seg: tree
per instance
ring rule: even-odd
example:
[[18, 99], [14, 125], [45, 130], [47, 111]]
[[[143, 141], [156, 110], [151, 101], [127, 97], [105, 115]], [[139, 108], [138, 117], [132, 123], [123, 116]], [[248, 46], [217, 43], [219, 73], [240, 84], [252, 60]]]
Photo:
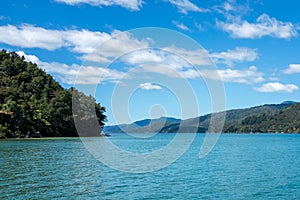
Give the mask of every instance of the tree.
[[[104, 115], [105, 109], [91, 97], [85, 95], [74, 88], [69, 89], [65, 89], [49, 75], [35, 64], [30, 62], [26, 62], [24, 58], [13, 52], [7, 52], [3, 49], [0, 53], [0, 137], [18, 137], [39, 131], [42, 136], [52, 137], [53, 136], [78, 136], [74, 121], [72, 109], [72, 96], [77, 96], [90, 102], [96, 114], [96, 120], [100, 129], [104, 126], [106, 116]], [[86, 133], [86, 136], [95, 136], [96, 134]], [[86, 120], [84, 118], [79, 120]]]

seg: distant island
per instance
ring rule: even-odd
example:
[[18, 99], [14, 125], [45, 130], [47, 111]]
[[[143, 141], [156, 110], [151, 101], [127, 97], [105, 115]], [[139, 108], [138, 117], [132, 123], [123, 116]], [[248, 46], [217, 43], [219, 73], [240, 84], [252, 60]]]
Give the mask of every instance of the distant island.
[[54, 137], [77, 137], [78, 135], [74, 122], [74, 117], [80, 120], [84, 120], [89, 121], [92, 117], [85, 113], [84, 105], [76, 111], [76, 114], [72, 113], [72, 97], [80, 99], [85, 101], [94, 103], [97, 119], [100, 126], [99, 131], [87, 131], [84, 136], [99, 136], [101, 129], [104, 125], [106, 118], [104, 114], [105, 108], [95, 101], [93, 97], [85, 95], [74, 88], [64, 89], [53, 77], [42, 70], [35, 64], [30, 62], [26, 62], [24, 57], [20, 57], [16, 52], [8, 52], [3, 49], [0, 53], [0, 138]]
[[[223, 130], [224, 133], [300, 133], [300, 103], [290, 101], [286, 101], [280, 104], [268, 104], [244, 109], [226, 110], [226, 118]], [[140, 133], [150, 133], [154, 132], [167, 133], [175, 133], [180, 132], [184, 133], [195, 132], [195, 130], [199, 133], [205, 133], [208, 129], [212, 114], [206, 115], [194, 118], [183, 120], [172, 118], [163, 117], [158, 119], [147, 119], [135, 122], [131, 124], [126, 124], [111, 126], [104, 126], [104, 133], [121, 133], [125, 132]], [[212, 116], [216, 118], [223, 113], [216, 113]]]

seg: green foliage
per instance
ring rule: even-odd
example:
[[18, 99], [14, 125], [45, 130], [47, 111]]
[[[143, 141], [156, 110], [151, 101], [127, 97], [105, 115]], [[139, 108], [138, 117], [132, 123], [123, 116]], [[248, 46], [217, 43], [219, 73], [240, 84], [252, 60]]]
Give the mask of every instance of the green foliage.
[[[224, 132], [241, 132], [239, 133], [250, 132], [279, 133], [300, 133], [300, 103], [296, 104], [292, 104], [285, 106], [283, 106], [287, 104], [279, 104], [276, 109], [271, 110], [267, 107], [271, 105], [264, 106], [265, 108], [258, 113], [254, 112], [250, 113], [239, 121], [237, 120], [235, 124], [231, 124], [231, 126], [228, 126], [229, 123], [227, 121], [225, 124]], [[274, 109], [274, 105], [273, 106]]]
[[[281, 104], [274, 104], [258, 106], [250, 108], [230, 110], [226, 112], [226, 118], [225, 123], [223, 128], [223, 132], [228, 133], [271, 133], [300, 133], [300, 103], [289, 102], [285, 102]], [[181, 129], [185, 131], [188, 131], [190, 127], [198, 127], [198, 132], [207, 132], [212, 114], [207, 115], [190, 119], [184, 120], [184, 125]], [[170, 124], [164, 127], [161, 132], [177, 132], [181, 123], [176, 123]], [[225, 113], [216, 113], [213, 115], [217, 118]]]
[[[74, 124], [74, 120], [72, 110], [72, 94], [76, 93], [76, 95], [89, 101], [93, 107], [93, 112], [96, 112], [98, 127], [102, 128], [106, 119], [105, 113], [105, 108], [99, 104], [95, 103], [95, 99], [87, 96], [73, 88], [67, 90], [63, 88], [49, 75], [39, 68], [34, 63], [26, 62], [24, 58], [13, 52], [7, 52], [3, 49], [0, 53], [0, 137], [18, 137], [26, 135], [30, 133], [40, 132], [42, 136], [48, 137], [57, 136], [79, 136]], [[90, 114], [86, 113], [81, 117], [86, 117]], [[85, 133], [87, 136], [96, 134]], [[97, 134], [100, 134], [101, 128]]]

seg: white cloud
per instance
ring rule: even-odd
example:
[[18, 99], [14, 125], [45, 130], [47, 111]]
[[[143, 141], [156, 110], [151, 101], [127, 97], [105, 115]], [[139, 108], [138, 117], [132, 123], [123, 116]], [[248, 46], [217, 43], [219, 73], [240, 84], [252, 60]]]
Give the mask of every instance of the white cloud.
[[134, 37], [128, 32], [114, 31], [110, 34], [102, 32], [94, 32], [87, 30], [52, 30], [25, 24], [19, 27], [10, 25], [4, 26], [0, 26], [0, 42], [10, 45], [26, 48], [40, 48], [48, 50], [55, 50], [61, 48], [67, 48], [73, 52], [83, 54], [82, 59], [91, 61], [95, 61], [103, 63], [108, 63], [113, 60], [113, 59], [131, 51], [142, 48], [147, 48], [151, 42], [146, 39], [144, 40], [139, 40]]
[[71, 48], [72, 51], [79, 53], [89, 53], [96, 47], [111, 37], [109, 34], [105, 33], [97, 32], [93, 32], [86, 30], [51, 30], [33, 26], [31, 25], [25, 24], [19, 27], [10, 25], [4, 26], [0, 26], [0, 42], [10, 45], [15, 46], [27, 48], [40, 48], [50, 50], [55, 50], [64, 47]]
[[300, 73], [300, 64], [290, 64], [288, 68], [284, 70], [283, 69], [283, 73], [287, 74], [291, 74]]
[[[144, 57], [146, 60], [141, 60], [141, 57], [132, 58], [127, 62], [132, 62], [139, 67], [136, 72], [145, 72], [144, 75], [148, 73], [154, 73], [164, 75], [173, 78], [184, 78], [188, 79], [205, 78], [221, 81], [247, 84], [264, 82], [263, 73], [257, 71], [257, 68], [253, 66], [246, 69], [240, 70], [226, 69], [222, 70], [204, 69], [195, 68], [187, 63], [183, 64], [186, 61], [183, 61], [179, 58], [173, 55], [167, 56], [163, 56], [157, 53], [153, 60], [148, 60], [148, 56]], [[76, 64], [68, 65], [62, 63], [52, 62], [50, 63], [41, 61], [39, 58], [33, 55], [26, 55], [23, 51], [16, 52], [21, 56], [24, 56], [26, 60], [37, 64], [41, 68], [45, 70], [46, 72], [51, 74], [62, 82], [69, 84], [74, 84], [75, 80], [79, 84], [98, 84], [101, 77], [101, 83], [106, 81], [117, 82], [124, 78], [129, 78], [127, 71], [118, 71], [118, 70], [101, 67], [87, 66], [81, 66]], [[147, 83], [139, 86], [143, 89], [159, 89], [159, 86]], [[146, 64], [142, 63], [145, 61], [150, 61]], [[162, 62], [158, 59], [166, 59]], [[154, 55], [156, 53], [149, 51]], [[156, 61], [158, 62], [151, 62]]]
[[160, 63], [164, 62], [165, 59], [164, 52], [154, 50], [149, 48], [150, 49], [141, 49], [130, 53], [126, 55], [124, 55], [123, 60], [127, 63], [133, 65], [138, 65], [148, 63]]
[[173, 21], [173, 24], [179, 29], [186, 31], [190, 31], [190, 29], [185, 25], [181, 22]]
[[10, 45], [28, 48], [35, 48], [35, 47], [49, 50], [53, 50], [59, 48], [64, 45], [64, 41], [62, 37], [62, 35], [60, 31], [52, 30], [47, 30], [43, 28], [36, 27], [29, 25], [23, 25], [19, 28], [11, 25], [6, 25], [8, 26], [0, 26], [0, 42]]
[[273, 92], [279, 92], [292, 93], [294, 91], [299, 89], [296, 85], [292, 84], [287, 84], [285, 85], [278, 82], [269, 82], [271, 83], [264, 84], [260, 87], [259, 88], [255, 88], [257, 91], [262, 92], [270, 93]]
[[174, 5], [178, 8], [179, 12], [186, 14], [190, 11], [197, 12], [208, 12], [208, 10], [206, 9], [201, 8], [196, 5], [188, 0], [168, 0], [170, 3]]
[[145, 72], [161, 74], [174, 78], [182, 78], [193, 79], [203, 77], [218, 80], [222, 79], [223, 81], [227, 82], [246, 83], [244, 84], [256, 83], [264, 81], [264, 74], [258, 71], [255, 65], [246, 69], [238, 70], [229, 69], [219, 70], [215, 69], [209, 55], [216, 61], [229, 63], [247, 61], [252, 61], [257, 58], [257, 54], [255, 50], [239, 47], [233, 50], [229, 50], [225, 52], [217, 53], [213, 53], [209, 54], [205, 49], [190, 50], [179, 48], [174, 46], [170, 46], [161, 50], [145, 49], [126, 55], [123, 59], [126, 63], [136, 66], [140, 66], [141, 70]]
[[195, 68], [193, 69], [188, 69], [180, 71], [179, 72], [179, 73], [182, 78], [190, 79], [205, 78], [209, 78], [204, 75], [206, 74], [203, 74], [203, 72], [199, 70], [196, 70]]
[[155, 85], [151, 83], [143, 83], [139, 85], [139, 88], [143, 90], [160, 90], [163, 88], [158, 85]]
[[94, 32], [86, 30], [68, 30], [66, 31], [62, 31], [61, 34], [62, 39], [64, 42], [64, 47], [70, 47], [73, 52], [86, 54], [91, 53], [95, 50], [95, 48], [104, 42], [110, 39], [111, 35], [107, 33], [99, 32]]
[[[187, 65], [187, 62], [193, 65], [202, 66], [207, 66], [207, 65], [211, 66], [212, 63], [207, 50], [198, 48], [200, 49], [188, 50], [183, 48], [179, 48], [175, 46], [169, 46], [162, 49], [173, 54], [177, 57], [177, 59], [174, 63], [174, 64], [177, 63], [181, 65], [182, 65], [182, 61], [185, 59], [185, 65]], [[178, 59], [182, 59], [180, 63]], [[184, 66], [181, 66], [181, 67], [182, 68]]]
[[108, 81], [114, 82], [118, 81], [127, 75], [123, 72], [112, 69], [101, 67], [86, 66], [82, 66], [75, 64], [69, 65], [61, 63], [53, 62], [50, 63], [41, 61], [37, 56], [33, 55], [27, 55], [22, 51], [18, 51], [17, 54], [24, 57], [26, 61], [30, 62], [35, 63], [42, 69], [43, 69], [48, 73], [52, 74], [56, 78], [57, 78], [63, 83], [70, 84], [74, 84], [76, 80], [76, 84], [96, 84]]
[[231, 3], [229, 2], [225, 2], [222, 4], [222, 8], [226, 11], [236, 11], [236, 7]]
[[239, 18], [244, 15], [250, 12], [251, 10], [251, 9], [248, 2], [240, 2], [238, 3], [234, 0], [229, 0], [227, 1], [226, 1], [220, 5], [214, 6], [214, 10], [222, 14], [228, 19], [235, 19]]
[[168, 77], [178, 79], [176, 78], [180, 78], [193, 79], [201, 76], [198, 71], [188, 68], [189, 69], [183, 68], [177, 68], [171, 65], [157, 64], [147, 64], [149, 65], [144, 65], [139, 68], [140, 70], [140, 72], [145, 72], [146, 75], [154, 73], [155, 74], [159, 74]]
[[247, 84], [254, 83], [258, 83], [264, 81], [263, 74], [264, 73], [259, 72], [255, 66], [252, 66], [247, 69], [243, 70], [232, 70], [234, 69], [219, 70], [219, 73], [223, 81], [228, 82], [243, 83]]
[[224, 63], [230, 66], [235, 62], [252, 61], [256, 60], [258, 56], [257, 52], [256, 50], [244, 47], [236, 47], [236, 48], [232, 50], [230, 49], [224, 52], [216, 53], [211, 53], [210, 55], [214, 61], [221, 63]]
[[159, 65], [162, 66], [168, 66], [174, 69], [178, 69], [180, 70], [184, 68], [189, 68], [193, 65], [202, 66], [207, 66], [212, 64], [206, 51], [202, 49], [198, 49], [194, 51], [178, 48], [174, 46], [171, 46], [160, 49], [146, 48], [138, 49], [127, 54], [120, 58], [120, 60], [133, 67], [138, 65], [139, 67], [144, 65], [149, 66], [153, 66], [155, 67]]
[[[180, 57], [185, 59], [195, 65], [201, 66], [211, 64], [211, 62], [207, 51], [203, 49], [189, 50], [171, 46], [163, 48], [164, 51], [167, 51], [177, 56], [177, 58], [169, 56], [165, 56], [162, 52], [158, 55], [155, 51], [143, 50], [144, 49], [150, 48], [153, 42], [150, 38], [142, 39], [138, 39], [128, 32], [114, 31], [110, 34], [102, 32], [94, 32], [87, 30], [52, 30], [25, 24], [19, 27], [10, 25], [4, 26], [0, 26], [0, 42], [14, 46], [29, 48], [40, 48], [50, 50], [55, 50], [61, 48], [66, 48], [73, 52], [82, 54], [81, 59], [89, 61], [93, 61], [101, 63], [108, 63], [130, 52], [130, 56], [126, 56], [125, 62], [132, 64], [138, 64], [145, 60], [159, 62], [170, 63], [177, 66], [187, 64], [177, 59]], [[219, 53], [210, 53], [210, 55], [216, 62], [225, 63], [229, 65], [233, 64], [233, 62], [252, 61], [257, 58], [257, 54], [255, 50], [243, 47], [238, 47], [234, 49]]]
[[128, 32], [114, 31], [111, 35], [110, 39], [98, 46], [93, 53], [84, 56], [83, 59], [102, 63], [106, 63], [110, 62], [116, 58], [118, 58], [125, 55], [129, 53], [134, 54], [135, 52], [139, 53], [139, 50], [144, 49], [149, 47], [152, 41], [148, 40], [149, 39], [140, 40], [136, 38], [130, 33]]
[[94, 6], [120, 6], [127, 9], [136, 11], [139, 10], [143, 3], [143, 1], [141, 0], [55, 0], [56, 2], [60, 2], [65, 3], [69, 5], [88, 4]]
[[230, 66], [235, 62], [248, 62], [256, 60], [258, 56], [257, 50], [245, 47], [237, 47], [234, 49], [228, 49], [227, 51], [221, 52], [208, 52], [207, 50], [203, 49], [189, 50], [172, 46], [171, 47], [167, 47], [163, 49], [165, 50], [173, 53], [176, 55], [185, 59], [189, 62], [194, 65], [201, 66], [212, 65], [212, 61], [220, 63], [224, 63]]
[[255, 66], [252, 66], [246, 69], [237, 70], [229, 69], [218, 70], [216, 69], [201, 69], [192, 67], [180, 68], [173, 68], [172, 66], [160, 65], [145, 65], [140, 68], [145, 72], [155, 73], [164, 75], [171, 78], [183, 78], [188, 79], [205, 78], [214, 80], [219, 81], [235, 83], [248, 84], [259, 83], [265, 80], [263, 72], [259, 72]]
[[26, 52], [20, 51], [15, 52], [20, 56], [25, 58], [25, 61], [34, 63], [39, 64], [41, 62], [39, 58], [37, 56], [33, 55], [28, 55], [24, 53]]
[[[250, 67], [249, 69], [239, 70], [225, 69], [227, 70], [214, 70], [211, 58], [216, 61], [230, 64], [234, 62], [251, 61], [256, 60], [257, 54], [255, 50], [243, 47], [238, 47], [232, 50], [227, 50], [226, 52], [214, 53], [210, 53], [204, 49], [192, 49], [190, 50], [173, 46], [164, 47], [161, 49], [155, 49], [151, 48], [152, 40], [148, 38], [144, 39], [138, 39], [128, 32], [115, 31], [110, 34], [97, 32], [93, 32], [86, 30], [68, 30], [62, 31], [50, 30], [26, 25], [22, 28], [18, 29], [21, 35], [30, 30], [35, 37], [30, 44], [34, 46], [38, 44], [46, 44], [45, 48], [55, 48], [66, 47], [74, 52], [82, 53], [82, 59], [98, 62], [99, 67], [81, 66], [75, 64], [69, 65], [53, 62], [50, 63], [41, 61], [35, 56], [23, 54], [27, 59], [37, 64], [48, 72], [53, 74], [64, 83], [73, 83], [79, 69], [84, 82], [96, 83], [102, 73], [102, 81], [115, 81], [125, 76], [126, 72], [104, 68], [103, 66], [117, 58], [129, 67], [140, 67], [142, 64], [144, 72], [151, 72], [161, 74], [175, 78], [180, 78], [194, 79], [202, 76], [215, 79], [221, 76], [224, 81], [229, 82], [246, 83], [261, 82], [263, 79], [263, 74], [257, 71], [256, 67]], [[58, 42], [51, 45], [47, 41], [47, 37], [39, 38], [40, 30], [47, 35], [54, 31], [59, 39]], [[93, 46], [98, 42], [102, 44], [95, 51]], [[18, 39], [12, 44], [17, 45]], [[0, 35], [0, 41], [2, 36], [4, 35]], [[23, 53], [19, 52], [20, 56]], [[168, 66], [168, 68], [161, 66]]]
[[288, 39], [298, 36], [297, 29], [291, 22], [283, 22], [271, 17], [266, 14], [262, 14], [262, 15], [258, 17], [255, 23], [250, 23], [247, 21], [242, 21], [237, 18], [237, 20], [233, 20], [232, 22], [218, 22], [217, 20], [217, 26], [223, 30], [227, 32], [234, 38], [251, 38], [251, 39], [264, 37], [265, 36], [269, 36], [277, 38]]
[[201, 70], [201, 73], [206, 77], [215, 80], [219, 80], [220, 77], [223, 82], [241, 83], [246, 84], [258, 83], [264, 81], [264, 75], [261, 71], [260, 73], [255, 66], [252, 66], [247, 69], [239, 70], [228, 69], [220, 70]]

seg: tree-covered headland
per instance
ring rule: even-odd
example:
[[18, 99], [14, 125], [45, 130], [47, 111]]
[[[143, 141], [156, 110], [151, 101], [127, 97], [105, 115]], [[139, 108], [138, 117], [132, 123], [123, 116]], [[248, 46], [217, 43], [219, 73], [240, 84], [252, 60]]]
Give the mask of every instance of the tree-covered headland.
[[[16, 52], [8, 52], [3, 49], [0, 53], [0, 138], [30, 137], [76, 137], [78, 134], [74, 121], [88, 123], [96, 120], [91, 120], [96, 114], [99, 130], [90, 130], [86, 131], [85, 136], [93, 136], [100, 135], [101, 129], [104, 125], [106, 118], [104, 114], [106, 108], [95, 102], [95, 99], [91, 96], [87, 96], [74, 88], [65, 89], [50, 75], [41, 69], [34, 63], [30, 62], [26, 62], [24, 57], [20, 57]], [[74, 101], [87, 102], [87, 105], [80, 103], [75, 113], [72, 112], [72, 96]], [[94, 106], [93, 113], [87, 113], [88, 107], [91, 102]]]

